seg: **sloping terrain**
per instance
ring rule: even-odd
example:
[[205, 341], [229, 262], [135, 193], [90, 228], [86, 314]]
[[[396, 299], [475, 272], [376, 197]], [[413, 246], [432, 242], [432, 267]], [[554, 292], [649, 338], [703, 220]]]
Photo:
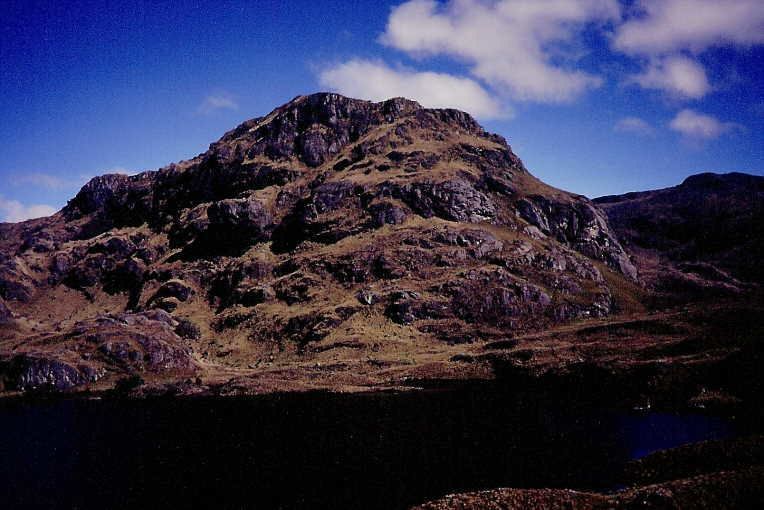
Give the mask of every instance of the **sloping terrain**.
[[655, 291], [664, 295], [678, 294], [680, 300], [694, 299], [712, 294], [718, 296], [738, 293], [753, 284], [764, 283], [764, 270], [761, 261], [764, 256], [764, 234], [761, 226], [764, 221], [764, 177], [738, 173], [722, 174], [705, 173], [689, 177], [680, 185], [665, 189], [598, 198], [594, 201], [604, 210], [618, 237], [633, 255], [642, 279]]
[[[331, 379], [333, 385], [370, 385], [366, 374], [397, 366], [411, 367], [431, 357], [448, 359], [455, 344], [500, 340], [585, 318], [608, 316], [619, 309], [613, 286], [626, 286], [637, 277], [633, 266], [607, 225], [604, 215], [585, 198], [551, 188], [531, 176], [501, 137], [486, 132], [467, 114], [453, 110], [429, 110], [402, 98], [374, 104], [327, 93], [296, 98], [268, 115], [242, 123], [194, 159], [133, 176], [107, 175], [92, 179], [63, 210], [52, 217], [0, 226], [0, 289], [3, 325], [0, 347], [7, 390], [49, 386], [64, 389], [138, 373], [149, 379], [260, 377], [277, 367], [288, 372], [275, 377], [289, 389], [291, 380]], [[289, 375], [290, 369], [304, 365], [324, 368], [320, 374]]]
[[[756, 324], [742, 321], [733, 337], [718, 338], [714, 324], [730, 324], [723, 317], [760, 313], [761, 301], [742, 297], [757, 292], [754, 284], [723, 283], [735, 287], [728, 299], [698, 310], [681, 309], [649, 310], [658, 279], [644, 254], [653, 241], [627, 222], [677, 202], [660, 191], [641, 196], [637, 210], [629, 197], [599, 200], [611, 219], [588, 199], [547, 186], [529, 173], [502, 137], [485, 132], [466, 112], [427, 109], [402, 98], [374, 104], [329, 93], [298, 97], [265, 116], [242, 123], [193, 159], [134, 176], [106, 175], [90, 180], [62, 211], [50, 217], [0, 227], [0, 384], [5, 391], [123, 389], [146, 383], [139, 391], [229, 394], [327, 388], [341, 390], [379, 389], [451, 379], [500, 378], [529, 382], [551, 377], [559, 384], [595, 390], [606, 388], [639, 401], [673, 387], [668, 397], [695, 398], [706, 380], [719, 381], [725, 369], [747, 374], [758, 357]], [[734, 254], [707, 262], [705, 243], [692, 253], [679, 250], [683, 238], [661, 244], [657, 259], [713, 265], [715, 271], [738, 271]], [[715, 384], [719, 400], [744, 398], [751, 393], [737, 380]], [[608, 224], [610, 220], [634, 251], [640, 275]], [[691, 232], [694, 217], [687, 217], [683, 227]], [[742, 228], [757, 232], [753, 220]]]
[[764, 452], [761, 435], [741, 439], [701, 442], [656, 452], [631, 463], [625, 489], [605, 494], [562, 489], [498, 489], [451, 495], [414, 507], [423, 510], [456, 510], [487, 509], [518, 510], [528, 508], [552, 508], [584, 510], [641, 508], [645, 509], [704, 508], [727, 509], [760, 508], [764, 501]]

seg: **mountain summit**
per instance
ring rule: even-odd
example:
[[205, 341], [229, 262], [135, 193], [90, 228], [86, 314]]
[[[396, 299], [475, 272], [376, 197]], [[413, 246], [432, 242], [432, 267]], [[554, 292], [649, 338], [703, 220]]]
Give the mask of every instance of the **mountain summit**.
[[0, 290], [3, 322], [0, 346], [5, 389], [106, 387], [130, 374], [161, 382], [196, 376], [204, 383], [262, 388], [393, 385], [408, 377], [448, 376], [461, 345], [508, 341], [516, 336], [583, 319], [610, 316], [635, 303], [623, 290], [633, 288], [637, 273], [601, 211], [586, 198], [555, 189], [532, 177], [502, 137], [486, 132], [468, 113], [449, 109], [428, 109], [401, 97], [377, 103], [322, 93], [296, 98], [263, 117], [245, 121], [193, 159], [136, 175], [106, 175], [94, 178], [60, 212], [48, 218], [0, 226]]

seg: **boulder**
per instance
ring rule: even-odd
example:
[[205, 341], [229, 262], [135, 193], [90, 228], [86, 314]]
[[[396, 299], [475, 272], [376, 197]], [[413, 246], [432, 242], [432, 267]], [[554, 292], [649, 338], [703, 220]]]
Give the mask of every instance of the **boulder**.
[[90, 253], [102, 253], [119, 258], [128, 258], [136, 249], [136, 245], [131, 239], [126, 236], [112, 236], [98, 239], [89, 246], [88, 251]]
[[343, 214], [344, 211], [361, 213], [363, 188], [344, 181], [323, 183], [318, 181], [309, 196], [298, 201], [292, 210], [275, 230], [273, 235], [274, 249], [279, 252], [291, 250], [306, 240], [327, 244], [334, 243], [346, 237], [361, 232], [369, 227], [356, 220], [354, 213]]
[[178, 325], [175, 329], [175, 333], [182, 338], [193, 340], [198, 340], [201, 336], [201, 331], [199, 327], [194, 322], [189, 319], [183, 318], [178, 318]]
[[403, 224], [406, 220], [408, 215], [405, 210], [405, 209], [391, 202], [384, 201], [371, 205], [369, 208], [369, 214], [371, 217], [372, 226], [379, 228], [387, 224], [394, 225]]
[[152, 300], [158, 300], [162, 298], [174, 298], [181, 302], [187, 301], [195, 292], [192, 286], [186, 282], [180, 279], [172, 279], [163, 283], [152, 297]]
[[253, 198], [244, 198], [240, 199], [227, 199], [214, 202], [206, 208], [206, 217], [201, 216], [190, 219], [191, 223], [177, 226], [173, 235], [173, 239], [176, 244], [182, 243], [187, 239], [193, 240], [187, 249], [190, 254], [201, 256], [221, 254], [228, 254], [237, 255], [242, 253], [254, 244], [269, 240], [272, 221], [271, 215], [261, 202]]
[[359, 302], [365, 305], [370, 306], [377, 302], [379, 298], [373, 291], [367, 289], [363, 289], [358, 292], [356, 296]]
[[62, 360], [30, 355], [20, 355], [12, 358], [5, 366], [0, 375], [5, 379], [5, 387], [21, 391], [45, 389], [58, 391], [67, 390], [87, 383], [97, 379], [97, 374], [89, 370], [82, 370]]
[[212, 227], [233, 229], [242, 232], [246, 232], [250, 234], [255, 238], [262, 236], [267, 226], [270, 222], [270, 215], [259, 200], [251, 199], [228, 199], [215, 202], [207, 208], [207, 215]]
[[263, 285], [247, 285], [236, 288], [234, 301], [245, 306], [254, 306], [271, 300], [275, 298], [276, 294], [271, 286]]
[[290, 275], [283, 277], [274, 284], [275, 296], [290, 305], [307, 302], [311, 300], [313, 296], [313, 290], [320, 286], [320, 282], [309, 275], [304, 274], [299, 271]]
[[174, 297], [164, 297], [153, 300], [149, 303], [149, 306], [163, 310], [169, 313], [171, 313], [177, 309], [180, 303], [178, 299]]

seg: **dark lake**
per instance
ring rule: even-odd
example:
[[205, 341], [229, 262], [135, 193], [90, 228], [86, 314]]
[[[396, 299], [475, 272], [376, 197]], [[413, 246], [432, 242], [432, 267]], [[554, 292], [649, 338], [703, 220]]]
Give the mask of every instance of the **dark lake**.
[[619, 485], [622, 466], [629, 460], [662, 448], [737, 434], [738, 425], [727, 419], [691, 413], [679, 414], [599, 409], [578, 403], [518, 394], [488, 386], [480, 385], [451, 390], [355, 395], [316, 393], [221, 399], [86, 400], [70, 399], [0, 401], [0, 500], [5, 508], [401, 508], [452, 492], [504, 486], [606, 489]]

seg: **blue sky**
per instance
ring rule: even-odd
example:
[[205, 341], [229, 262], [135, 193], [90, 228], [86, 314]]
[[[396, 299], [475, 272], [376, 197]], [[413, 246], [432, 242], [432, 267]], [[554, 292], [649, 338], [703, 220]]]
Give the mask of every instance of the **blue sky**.
[[764, 173], [764, 2], [757, 0], [477, 0], [386, 2], [366, 1], [149, 1], [137, 2], [5, 0], [0, 18], [0, 175], [0, 222], [46, 214], [64, 204], [88, 178], [103, 173], [148, 170], [194, 156], [242, 120], [262, 115], [297, 95], [326, 89], [373, 100], [402, 94], [434, 107], [451, 106], [471, 111], [489, 130], [503, 134], [534, 175], [558, 187], [590, 196], [675, 185], [691, 174], [706, 171]]

